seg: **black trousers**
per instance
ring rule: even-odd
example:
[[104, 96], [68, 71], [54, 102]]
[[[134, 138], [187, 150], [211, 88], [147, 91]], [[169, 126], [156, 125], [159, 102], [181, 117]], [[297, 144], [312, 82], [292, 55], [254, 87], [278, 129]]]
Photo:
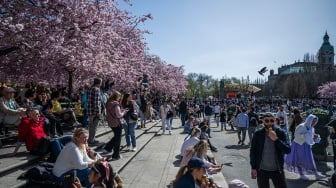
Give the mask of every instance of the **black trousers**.
[[259, 188], [268, 188], [270, 187], [269, 180], [271, 179], [275, 188], [287, 188], [285, 178], [284, 172], [282, 171], [269, 171], [259, 170], [257, 173], [257, 183]]
[[122, 127], [120, 126], [116, 127], [111, 128], [114, 134], [114, 137], [107, 143], [106, 144], [104, 149], [110, 152], [113, 148], [113, 151], [112, 158], [119, 158], [120, 154], [120, 148], [122, 133]]

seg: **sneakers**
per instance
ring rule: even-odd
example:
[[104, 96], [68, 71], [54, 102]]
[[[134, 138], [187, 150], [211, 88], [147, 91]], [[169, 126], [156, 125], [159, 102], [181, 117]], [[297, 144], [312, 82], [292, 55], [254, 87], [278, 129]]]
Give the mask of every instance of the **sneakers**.
[[316, 179], [322, 179], [326, 177], [326, 176], [322, 174], [319, 172], [318, 171], [315, 175]]
[[308, 181], [310, 179], [305, 175], [300, 175], [300, 179]]
[[127, 146], [125, 149], [126, 151], [130, 151], [130, 146]]
[[137, 151], [137, 149], [138, 148], [134, 147], [130, 150], [133, 152]]

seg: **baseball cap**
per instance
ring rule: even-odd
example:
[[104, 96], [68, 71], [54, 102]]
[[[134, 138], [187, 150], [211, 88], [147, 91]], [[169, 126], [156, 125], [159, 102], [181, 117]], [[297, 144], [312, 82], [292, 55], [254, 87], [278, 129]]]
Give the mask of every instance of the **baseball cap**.
[[190, 168], [203, 168], [208, 169], [209, 167], [209, 165], [205, 163], [202, 159], [196, 157], [192, 157], [189, 161], [187, 166]]

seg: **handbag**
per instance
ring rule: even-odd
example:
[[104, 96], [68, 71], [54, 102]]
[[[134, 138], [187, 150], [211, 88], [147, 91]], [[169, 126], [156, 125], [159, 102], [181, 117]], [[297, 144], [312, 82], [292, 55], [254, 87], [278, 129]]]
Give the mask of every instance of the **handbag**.
[[134, 112], [130, 114], [130, 118], [133, 120], [138, 120], [138, 114], [135, 112]]
[[43, 156], [47, 154], [48, 153], [49, 153], [51, 142], [52, 144], [53, 139], [52, 139], [49, 137], [43, 137], [39, 142], [35, 148], [31, 151], [31, 154], [39, 156]]

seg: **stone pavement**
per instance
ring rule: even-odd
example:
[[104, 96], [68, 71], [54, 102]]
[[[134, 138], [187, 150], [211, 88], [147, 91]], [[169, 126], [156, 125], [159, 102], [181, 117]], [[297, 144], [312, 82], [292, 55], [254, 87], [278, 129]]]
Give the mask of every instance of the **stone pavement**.
[[[178, 119], [174, 119], [173, 126], [174, 128], [171, 135], [167, 134], [167, 130], [165, 135], [160, 135], [161, 131], [145, 146], [141, 152], [139, 152], [129, 164], [120, 172], [120, 176], [122, 177], [125, 182], [125, 188], [162, 188], [169, 187], [171, 182], [175, 177], [179, 169], [180, 160], [178, 157], [180, 150], [182, 144], [187, 134], [182, 134], [183, 129], [180, 126], [180, 122]], [[227, 184], [225, 179], [221, 172], [217, 174], [213, 175], [216, 183], [224, 188], [226, 188]], [[213, 155], [209, 149], [209, 155]]]
[[[149, 188], [151, 187], [156, 188], [167, 187], [174, 178], [179, 168], [179, 160], [178, 155], [180, 151], [180, 148], [186, 135], [180, 133], [183, 131], [179, 120], [175, 118], [173, 125], [174, 129], [172, 135], [168, 135], [168, 131], [166, 131], [166, 135], [157, 134], [161, 131], [161, 125], [160, 121], [154, 122], [148, 122], [146, 129], [137, 129], [136, 132], [138, 150], [135, 152], [127, 152], [124, 150], [125, 146], [125, 140], [124, 136], [122, 137], [121, 150], [122, 159], [115, 161], [110, 161], [115, 171], [119, 173], [125, 182], [125, 187], [134, 188], [138, 187]], [[28, 154], [25, 150], [24, 145], [20, 150], [20, 154], [14, 157], [9, 158], [5, 157], [6, 154], [12, 152], [14, 148], [11, 145], [0, 148], [0, 177], [1, 187], [28, 187], [25, 181], [19, 180], [16, 178], [25, 171], [30, 168], [42, 159]], [[114, 136], [110, 128], [106, 126], [99, 126], [97, 133], [97, 141], [106, 142]], [[227, 184], [221, 172], [213, 176], [213, 177], [218, 184], [226, 188]], [[101, 151], [98, 147], [97, 152]], [[209, 149], [209, 154], [212, 155]]]

